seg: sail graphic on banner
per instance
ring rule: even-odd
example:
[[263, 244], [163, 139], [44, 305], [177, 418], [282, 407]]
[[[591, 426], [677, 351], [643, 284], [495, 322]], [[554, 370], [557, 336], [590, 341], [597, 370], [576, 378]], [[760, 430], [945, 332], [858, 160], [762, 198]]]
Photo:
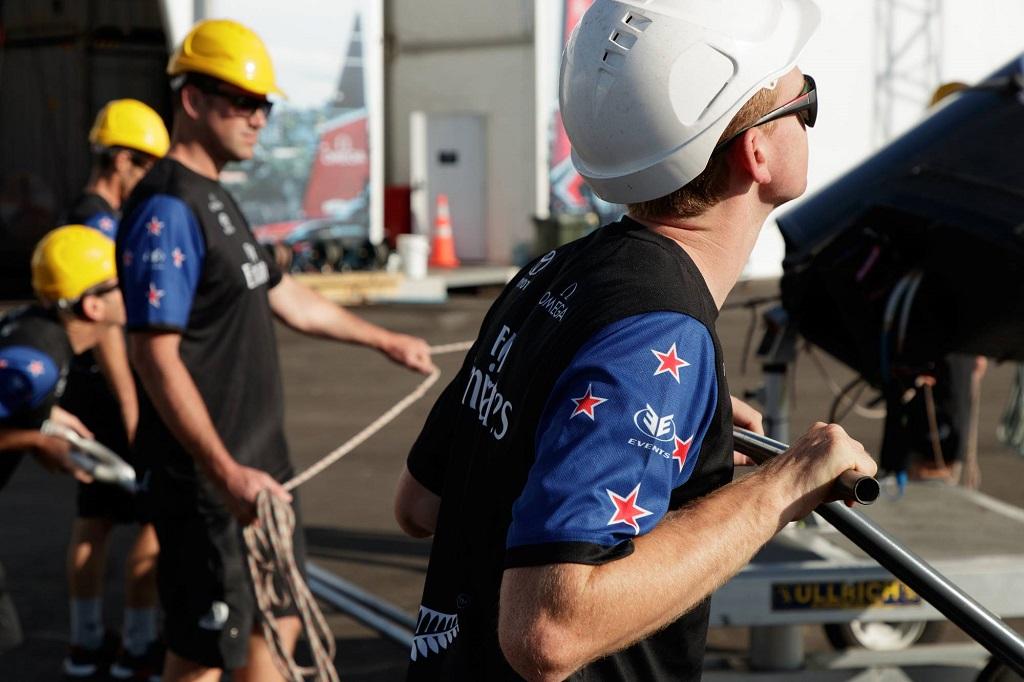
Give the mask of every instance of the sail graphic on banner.
[[358, 222], [367, 220], [370, 174], [368, 122], [363, 67], [364, 53], [360, 17], [356, 14], [343, 70], [332, 108], [338, 115], [321, 125], [317, 150], [307, 184], [303, 204], [306, 217], [335, 217]]

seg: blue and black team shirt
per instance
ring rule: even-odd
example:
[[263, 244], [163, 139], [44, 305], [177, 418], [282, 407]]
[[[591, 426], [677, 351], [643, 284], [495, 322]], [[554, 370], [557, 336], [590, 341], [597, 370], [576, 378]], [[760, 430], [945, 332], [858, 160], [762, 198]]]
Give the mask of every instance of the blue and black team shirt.
[[[38, 429], [48, 417], [51, 409], [61, 399], [73, 353], [65, 331], [54, 313], [36, 306], [28, 306], [11, 311], [0, 318], [0, 428]], [[0, 452], [0, 489], [4, 486], [18, 464], [19, 456], [9, 452]]]
[[85, 192], [75, 202], [64, 220], [64, 224], [78, 224], [87, 226], [97, 230], [112, 240], [116, 239], [120, 218], [120, 214], [102, 197], [96, 193]]
[[[603, 564], [629, 556], [636, 538], [652, 531], [666, 514], [730, 481], [732, 473], [731, 409], [714, 325], [718, 312], [698, 269], [679, 246], [627, 218], [526, 265], [493, 305], [462, 368], [435, 405], [406, 462], [413, 476], [442, 499], [411, 657], [409, 679], [518, 679], [501, 654], [497, 638], [498, 596], [505, 568], [568, 563]], [[708, 617], [706, 602], [654, 636], [580, 670], [577, 679], [699, 679]]]
[[[113, 410], [120, 417], [119, 406], [115, 397], [101, 371], [93, 350], [89, 349], [75, 356], [72, 362], [69, 382], [73, 385], [65, 403], [71, 412], [87, 419], [97, 410]], [[120, 215], [105, 199], [96, 193], [86, 192], [77, 198], [67, 213], [62, 219], [62, 224], [78, 224], [90, 227], [112, 240], [116, 238]], [[94, 424], [86, 424], [91, 430], [95, 431]], [[101, 442], [109, 442], [101, 438]]]
[[[119, 278], [125, 301], [128, 334], [171, 332], [181, 334], [180, 354], [201, 395], [218, 432], [233, 457], [243, 465], [258, 467], [282, 479], [291, 473], [284, 436], [282, 391], [272, 313], [267, 294], [282, 278], [274, 263], [264, 255], [235, 201], [219, 183], [195, 173], [169, 157], [158, 161], [130, 195], [117, 237], [117, 259]], [[143, 467], [151, 468], [150, 488], [157, 511], [170, 514], [180, 509], [194, 509], [197, 501], [219, 504], [212, 489], [197, 473], [191, 457], [176, 441], [159, 416], [144, 389], [140, 386], [140, 418], [135, 448]]]

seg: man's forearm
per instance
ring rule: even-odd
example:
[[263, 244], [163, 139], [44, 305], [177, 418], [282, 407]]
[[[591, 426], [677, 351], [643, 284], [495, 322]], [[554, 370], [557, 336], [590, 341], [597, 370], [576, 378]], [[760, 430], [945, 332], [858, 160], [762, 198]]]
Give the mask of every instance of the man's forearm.
[[124, 332], [120, 327], [111, 327], [101, 338], [96, 347], [96, 356], [107, 382], [118, 401], [129, 442], [133, 440], [138, 419], [138, 407], [135, 386], [128, 363]]
[[0, 453], [11, 451], [22, 451], [34, 448], [38, 446], [41, 435], [39, 431], [29, 429], [7, 428], [0, 428]]
[[[623, 648], [659, 630], [695, 606], [748, 563], [753, 554], [776, 533], [782, 524], [782, 511], [770, 488], [755, 474], [727, 486], [681, 510], [668, 514], [653, 531], [635, 540], [635, 551], [628, 557], [598, 566], [567, 564], [505, 570], [501, 591], [500, 628], [503, 649], [517, 671], [529, 677], [562, 679], [585, 663]], [[507, 640], [525, 635], [529, 639], [520, 646]]]
[[316, 309], [320, 314], [312, 318], [311, 329], [308, 333], [325, 338], [366, 346], [376, 349], [381, 349], [385, 342], [388, 332], [382, 328], [367, 321], [357, 316], [345, 309], [321, 298], [320, 304]]
[[184, 449], [193, 457], [202, 470], [216, 481], [223, 480], [236, 463], [224, 445], [213, 424], [204, 401], [187, 369], [176, 354], [171, 358], [168, 353], [157, 359], [143, 352], [132, 355], [147, 393], [165, 424]]
[[282, 321], [298, 331], [315, 336], [367, 346], [377, 349], [382, 348], [389, 333], [382, 328], [366, 321], [334, 303], [290, 277], [286, 276], [269, 294], [272, 310]]

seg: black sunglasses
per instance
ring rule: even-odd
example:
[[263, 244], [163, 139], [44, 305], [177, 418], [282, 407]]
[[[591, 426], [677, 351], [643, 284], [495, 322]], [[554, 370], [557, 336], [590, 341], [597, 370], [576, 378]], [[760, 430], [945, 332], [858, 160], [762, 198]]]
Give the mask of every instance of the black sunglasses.
[[814, 127], [817, 116], [817, 98], [815, 81], [811, 76], [804, 74], [804, 86], [799, 96], [762, 116], [749, 126], [744, 127], [716, 146], [712, 154], [720, 151], [749, 129], [792, 115], [798, 115], [806, 127]]
[[223, 90], [214, 83], [203, 79], [197, 79], [192, 82], [204, 93], [224, 98], [232, 108], [246, 117], [251, 117], [257, 110], [262, 111], [265, 117], [269, 118], [274, 103], [261, 97], [256, 97], [243, 94], [227, 92]]
[[98, 285], [83, 292], [80, 298], [90, 295], [93, 296], [103, 296], [116, 290], [119, 288], [119, 284], [116, 282], [112, 283]]
[[62, 301], [58, 303], [59, 307], [65, 310], [69, 308], [72, 312], [80, 317], [85, 317], [84, 308], [84, 299], [88, 296], [102, 297], [118, 289], [120, 285], [116, 282], [113, 283], [106, 283], [97, 285], [86, 290], [77, 299], [72, 302]]

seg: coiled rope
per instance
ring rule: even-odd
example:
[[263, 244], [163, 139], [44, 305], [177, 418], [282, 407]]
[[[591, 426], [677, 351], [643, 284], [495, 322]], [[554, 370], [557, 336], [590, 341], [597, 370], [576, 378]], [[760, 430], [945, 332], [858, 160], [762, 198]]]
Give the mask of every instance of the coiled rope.
[[[333, 635], [295, 560], [292, 540], [295, 524], [294, 512], [290, 504], [264, 490], [257, 497], [257, 521], [246, 526], [242, 532], [248, 551], [248, 565], [260, 613], [263, 632], [279, 672], [290, 682], [304, 682], [308, 677], [317, 682], [338, 682], [339, 678], [334, 666], [335, 644]], [[364, 442], [423, 396], [441, 375], [436, 367], [414, 390], [353, 437], [284, 484], [286, 490], [292, 490], [313, 478]], [[294, 659], [277, 627], [273, 611], [286, 609], [293, 605], [298, 612], [313, 658], [313, 666], [300, 666]], [[473, 342], [467, 341], [430, 347], [431, 356], [468, 350]]]

